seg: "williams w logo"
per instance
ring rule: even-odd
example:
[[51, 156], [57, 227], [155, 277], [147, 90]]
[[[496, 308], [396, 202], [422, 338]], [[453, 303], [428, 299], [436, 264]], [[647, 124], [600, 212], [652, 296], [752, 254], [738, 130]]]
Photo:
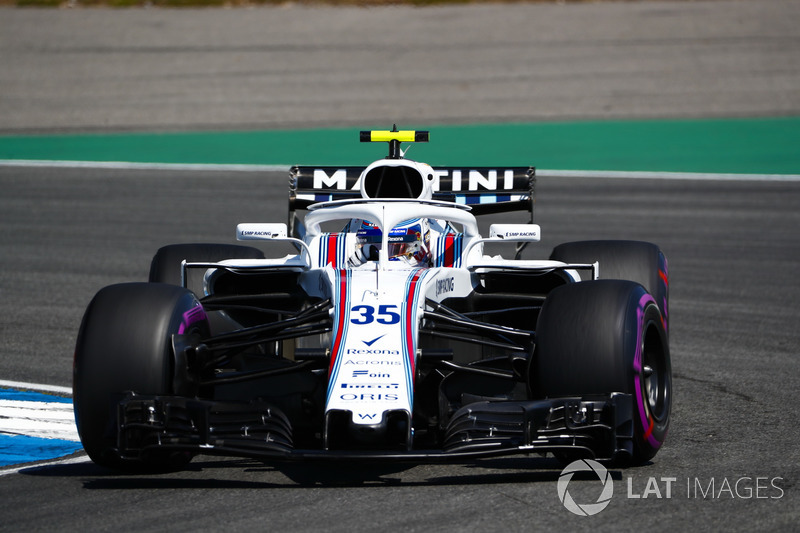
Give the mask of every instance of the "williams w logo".
[[[589, 459], [573, 461], [561, 472], [557, 485], [557, 491], [560, 500], [567, 510], [579, 516], [592, 516], [602, 511], [610, 502], [613, 492], [613, 482], [605, 467], [596, 461]], [[568, 486], [573, 477], [576, 472], [594, 472], [598, 477], [602, 484], [602, 491], [594, 503], [577, 503], [569, 493]]]

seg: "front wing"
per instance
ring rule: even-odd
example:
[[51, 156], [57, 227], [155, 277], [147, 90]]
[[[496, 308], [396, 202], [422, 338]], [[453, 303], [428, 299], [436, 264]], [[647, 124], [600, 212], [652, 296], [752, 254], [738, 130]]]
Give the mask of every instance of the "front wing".
[[434, 449], [331, 449], [300, 449], [293, 446], [291, 422], [279, 411], [264, 402], [220, 402], [169, 396], [142, 396], [131, 393], [118, 404], [117, 449], [120, 459], [137, 459], [149, 454], [173, 451], [253, 458], [267, 461], [347, 460], [351, 461], [452, 462], [517, 454], [554, 452], [569, 456], [615, 459], [631, 455], [633, 434], [632, 399], [627, 393], [588, 398], [565, 398], [519, 401], [476, 402], [463, 407], [454, 414], [448, 424], [441, 447]]

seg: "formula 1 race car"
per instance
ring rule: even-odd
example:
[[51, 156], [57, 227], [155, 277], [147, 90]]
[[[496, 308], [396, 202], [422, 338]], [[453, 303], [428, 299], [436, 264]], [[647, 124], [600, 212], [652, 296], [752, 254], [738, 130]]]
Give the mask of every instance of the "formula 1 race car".
[[[655, 244], [631, 241], [583, 241], [558, 245], [547, 260], [521, 259], [522, 248], [540, 239], [540, 226], [533, 224], [534, 169], [433, 167], [404, 158], [400, 142], [428, 142], [428, 132], [394, 130], [361, 132], [361, 141], [389, 143], [389, 155], [365, 167], [292, 167], [288, 223], [241, 223], [237, 228], [237, 240], [292, 251], [283, 258], [266, 258], [259, 247], [226, 244], [176, 244], [159, 249], [152, 261], [149, 282], [112, 285], [99, 291], [85, 311], [77, 341], [73, 381], [75, 416], [81, 440], [90, 458], [100, 465], [146, 471], [181, 468], [196, 454], [238, 456], [268, 461], [313, 461], [446, 462], [514, 454], [552, 453], [563, 461], [582, 456], [638, 464], [655, 456], [668, 430], [672, 392], [668, 336], [668, 283], [666, 258]], [[476, 215], [530, 211], [530, 224], [492, 224], [486, 237], [479, 233]], [[514, 259], [485, 255], [484, 244], [510, 243]]]

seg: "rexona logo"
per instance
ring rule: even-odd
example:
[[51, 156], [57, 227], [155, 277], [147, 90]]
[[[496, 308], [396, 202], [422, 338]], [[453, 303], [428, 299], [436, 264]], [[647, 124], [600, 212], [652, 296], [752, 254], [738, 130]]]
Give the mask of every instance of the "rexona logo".
[[[613, 482], [610, 475], [605, 467], [596, 461], [589, 459], [582, 459], [570, 463], [561, 473], [557, 485], [557, 491], [560, 500], [567, 510], [579, 516], [591, 516], [597, 514], [606, 508], [610, 501], [613, 495]], [[576, 472], [594, 472], [598, 477], [603, 485], [600, 493], [595, 502], [591, 503], [577, 503], [570, 494], [568, 487], [571, 480]]]
[[385, 349], [359, 349], [349, 348], [346, 350], [346, 354], [351, 355], [399, 355], [399, 350]]

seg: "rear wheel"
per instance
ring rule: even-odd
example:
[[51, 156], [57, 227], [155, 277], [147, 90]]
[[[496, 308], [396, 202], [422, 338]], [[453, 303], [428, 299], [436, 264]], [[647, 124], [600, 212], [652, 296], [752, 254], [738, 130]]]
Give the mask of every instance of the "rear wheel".
[[[263, 259], [264, 255], [260, 250], [247, 246], [224, 244], [201, 243], [177, 244], [164, 246], [158, 250], [151, 262], [149, 281], [155, 283], [165, 283], [173, 285], [182, 286], [182, 261], [195, 262], [214, 263], [229, 259]], [[218, 334], [238, 329], [242, 326], [225, 313], [211, 311], [208, 315], [211, 330], [214, 334]], [[186, 287], [192, 291], [201, 299], [204, 295], [204, 281], [205, 269], [193, 269], [187, 272]]]
[[126, 467], [149, 470], [169, 470], [184, 465], [192, 458], [184, 453], [153, 455], [136, 460], [123, 462], [116, 452], [117, 438], [117, 404], [130, 391], [146, 395], [163, 395], [173, 393], [174, 360], [172, 350], [172, 335], [198, 333], [201, 337], [208, 334], [208, 324], [204, 312], [193, 293], [183, 288], [164, 284], [142, 283], [129, 283], [106, 287], [98, 292], [85, 312], [77, 340], [73, 373], [73, 396], [76, 422], [81, 441], [88, 455], [95, 463], [109, 467]]
[[[151, 262], [149, 277], [150, 282], [164, 283], [181, 286], [182, 282], [181, 277], [181, 261], [194, 262], [217, 262], [228, 259], [263, 259], [264, 255], [260, 250], [247, 246], [224, 244], [194, 243], [192, 244], [175, 244], [162, 247], [156, 253]], [[199, 296], [203, 296], [202, 276], [194, 276], [190, 275], [186, 286]]]
[[[668, 271], [666, 257], [657, 245], [648, 242], [619, 240], [598, 240], [594, 241], [579, 241], [566, 243], [556, 246], [551, 254], [550, 259], [568, 263], [590, 263], [599, 262], [599, 279], [616, 279], [633, 281], [642, 285], [654, 298], [661, 311], [666, 328], [668, 323]], [[583, 273], [584, 279], [589, 277]]]
[[536, 327], [536, 352], [532, 368], [531, 388], [538, 397], [582, 396], [617, 392], [630, 394], [633, 402], [633, 434], [632, 458], [635, 463], [641, 463], [653, 457], [664, 442], [668, 430], [672, 393], [671, 369], [667, 336], [660, 310], [653, 297], [639, 283], [617, 280], [600, 280], [566, 285], [551, 291], [543, 306]]

